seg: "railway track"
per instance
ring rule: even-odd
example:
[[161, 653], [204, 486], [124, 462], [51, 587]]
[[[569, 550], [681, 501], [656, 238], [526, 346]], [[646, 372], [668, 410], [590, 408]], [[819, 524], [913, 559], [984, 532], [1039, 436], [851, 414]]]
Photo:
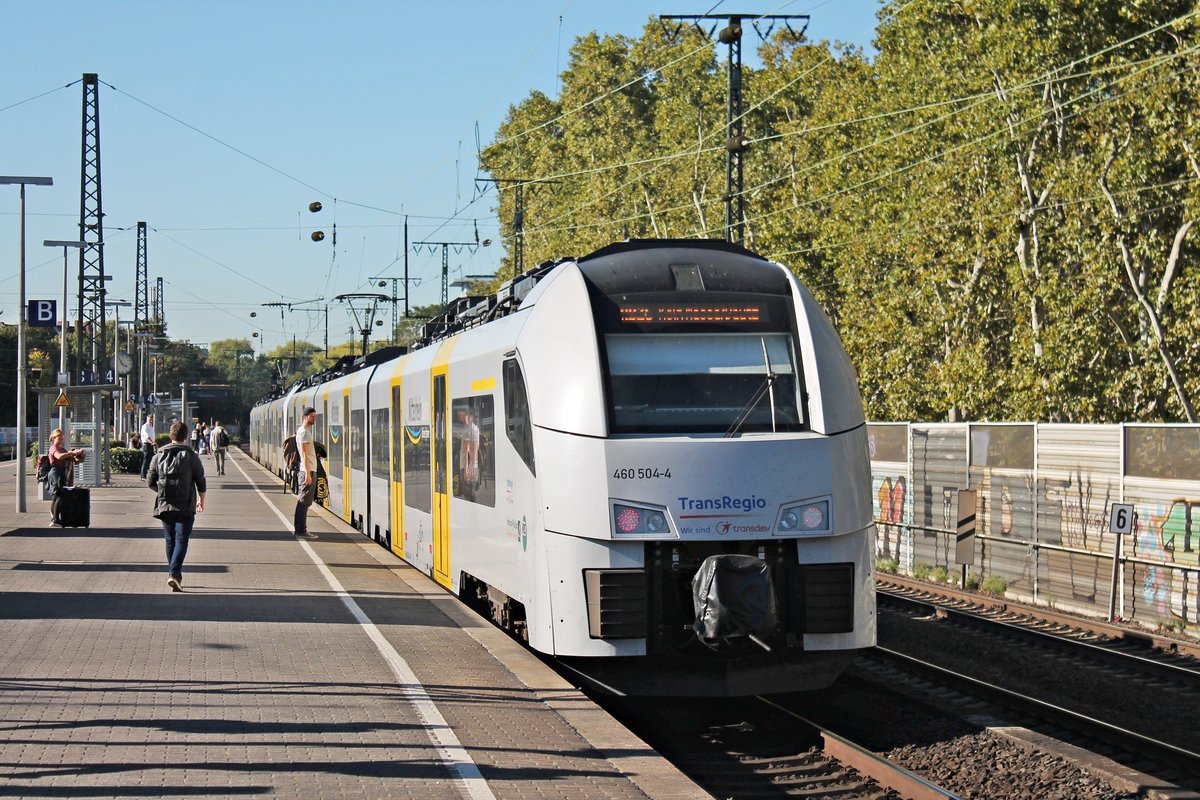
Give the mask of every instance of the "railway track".
[[606, 708], [716, 798], [837, 798], [841, 800], [892, 800], [899, 797], [920, 800], [951, 800], [958, 796], [881, 755], [809, 719], [776, 698], [760, 697], [712, 700], [647, 699], [623, 700], [604, 698]]

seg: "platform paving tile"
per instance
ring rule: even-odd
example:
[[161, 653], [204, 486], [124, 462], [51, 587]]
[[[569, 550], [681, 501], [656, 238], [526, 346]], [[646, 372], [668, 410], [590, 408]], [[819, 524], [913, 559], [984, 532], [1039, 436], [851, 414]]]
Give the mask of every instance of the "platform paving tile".
[[[410, 797], [434, 800], [464, 797], [389, 668], [306, 554], [235, 468], [225, 478], [210, 479], [209, 508], [199, 519], [185, 570], [185, 594], [167, 591], [162, 537], [149, 513], [152, 497], [134, 481], [93, 492], [93, 527], [85, 530], [41, 528], [45, 503], [31, 499], [29, 515], [13, 514], [11, 471], [0, 494], [0, 797]], [[471, 635], [430, 601], [423, 576], [398, 562], [390, 566], [364, 548], [362, 538], [325, 514], [314, 514], [311, 527], [319, 537], [311, 546], [410, 665], [498, 798], [645, 798], [616, 767]], [[290, 513], [287, 497], [268, 493], [268, 500]]]

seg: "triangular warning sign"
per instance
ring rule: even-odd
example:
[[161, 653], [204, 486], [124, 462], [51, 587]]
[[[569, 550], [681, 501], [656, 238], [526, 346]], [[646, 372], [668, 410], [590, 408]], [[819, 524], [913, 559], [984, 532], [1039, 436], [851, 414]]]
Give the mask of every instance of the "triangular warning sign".
[[71, 405], [64, 390], [60, 389], [60, 393], [54, 404], [55, 407], [67, 408], [71, 407]]

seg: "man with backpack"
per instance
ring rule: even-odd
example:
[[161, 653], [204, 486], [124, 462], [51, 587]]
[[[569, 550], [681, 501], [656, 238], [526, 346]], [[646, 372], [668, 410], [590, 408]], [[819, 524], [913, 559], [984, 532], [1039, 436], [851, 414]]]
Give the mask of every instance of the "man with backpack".
[[215, 424], [210, 433], [210, 439], [211, 445], [215, 458], [218, 476], [225, 476], [225, 463], [227, 451], [229, 444], [229, 438], [227, 433], [218, 419]]
[[169, 572], [167, 583], [173, 592], [182, 592], [182, 569], [196, 515], [203, 512], [206, 485], [203, 466], [200, 457], [187, 445], [188, 429], [183, 422], [174, 422], [170, 429], [170, 442], [153, 457], [147, 475], [147, 484], [157, 492], [153, 516], [159, 519], [163, 525]]
[[313, 428], [316, 418], [316, 409], [308, 406], [303, 412], [301, 425], [295, 433], [295, 447], [299, 460], [298, 470], [297, 499], [294, 515], [294, 536], [307, 537], [307, 511], [315, 499], [317, 462], [313, 433]]

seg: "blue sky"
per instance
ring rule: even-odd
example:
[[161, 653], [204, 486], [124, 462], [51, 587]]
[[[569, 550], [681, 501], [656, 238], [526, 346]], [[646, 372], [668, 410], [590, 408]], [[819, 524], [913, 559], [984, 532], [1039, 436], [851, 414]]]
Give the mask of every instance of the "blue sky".
[[[370, 276], [402, 277], [401, 213], [409, 214], [409, 242], [498, 238], [494, 193], [476, 199], [476, 130], [486, 146], [510, 106], [537, 89], [553, 96], [572, 41], [591, 31], [637, 36], [652, 14], [726, 12], [812, 14], [809, 36], [870, 46], [878, 0], [769, 0], [761, 4], [630, 0], [530, 0], [526, 2], [238, 2], [218, 0], [200, 3], [109, 0], [105, 2], [9, 3], [5, 9], [6, 44], [0, 55], [0, 175], [52, 176], [54, 187], [27, 189], [27, 298], [59, 298], [62, 290], [62, 251], [45, 248], [42, 240], [78, 238], [82, 72], [96, 72], [103, 84], [100, 89], [102, 182], [109, 298], [134, 300], [137, 221], [147, 222], [150, 283], [162, 276], [169, 335], [199, 343], [260, 333], [256, 351], [299, 337], [320, 343], [325, 323], [320, 313], [261, 308], [262, 302], [310, 300], [361, 291], [391, 292], [366, 285]], [[19, 188], [0, 185], [0, 323], [16, 322]], [[409, 253], [412, 306], [440, 300], [440, 252]], [[496, 246], [450, 253], [451, 278], [494, 273], [502, 251]], [[329, 312], [330, 344], [346, 341], [351, 320], [345, 306], [334, 303]], [[68, 305], [76, 307], [77, 259], [71, 258]], [[308, 237], [316, 229], [327, 235], [319, 245]], [[313, 200], [325, 206], [317, 215], [306, 210]]]

